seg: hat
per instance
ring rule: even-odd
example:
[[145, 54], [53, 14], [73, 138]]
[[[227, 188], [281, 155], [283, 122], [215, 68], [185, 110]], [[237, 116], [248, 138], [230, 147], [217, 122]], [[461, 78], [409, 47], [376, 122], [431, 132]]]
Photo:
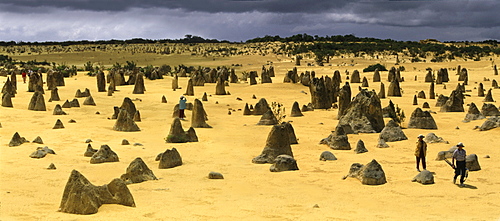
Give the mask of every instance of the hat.
[[460, 142], [455, 146], [459, 147], [457, 146], [464, 147], [463, 143], [461, 142]]
[[424, 138], [425, 136], [421, 134], [420, 135], [419, 134], [417, 138]]
[[185, 98], [182, 94], [180, 97], [180, 99], [184, 99]]

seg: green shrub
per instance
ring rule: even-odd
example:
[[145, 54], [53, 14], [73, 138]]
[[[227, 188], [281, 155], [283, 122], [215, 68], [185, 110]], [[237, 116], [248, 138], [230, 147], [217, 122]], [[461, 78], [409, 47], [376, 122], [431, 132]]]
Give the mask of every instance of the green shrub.
[[371, 72], [376, 71], [374, 70], [378, 68], [379, 70], [380, 71], [387, 71], [386, 67], [384, 65], [378, 64], [374, 64], [376, 65], [371, 65], [364, 69], [363, 68], [363, 72]]

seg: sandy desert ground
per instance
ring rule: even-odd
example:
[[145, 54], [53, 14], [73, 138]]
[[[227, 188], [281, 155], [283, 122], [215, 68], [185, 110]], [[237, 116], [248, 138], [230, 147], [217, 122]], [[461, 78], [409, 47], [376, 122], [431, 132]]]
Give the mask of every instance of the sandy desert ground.
[[[317, 110], [305, 113], [303, 117], [290, 118], [299, 142], [291, 147], [300, 170], [276, 173], [269, 172], [270, 164], [252, 164], [252, 158], [260, 154], [265, 145], [271, 126], [257, 126], [260, 116], [244, 116], [240, 110], [228, 115], [228, 109], [243, 109], [246, 102], [254, 105], [257, 101], [251, 95], [284, 104], [288, 114], [294, 101], [302, 105], [310, 102], [309, 89], [301, 84], [282, 83], [284, 74], [294, 67], [292, 60], [266, 56], [235, 56], [230, 58], [202, 60], [186, 57], [183, 64], [215, 67], [235, 63], [244, 64], [236, 71], [253, 70], [260, 72], [262, 66], [272, 60], [276, 75], [272, 84], [249, 85], [245, 83], [231, 84], [226, 89], [232, 95], [221, 96], [215, 95], [215, 84], [207, 84], [203, 87], [195, 87], [195, 96], [188, 96], [188, 102], [201, 98], [204, 92], [210, 95], [204, 104], [212, 128], [196, 128], [199, 142], [178, 144], [164, 143], [172, 122], [173, 107], [185, 90], [188, 78], [179, 78], [182, 89], [172, 91], [170, 76], [160, 80], [145, 80], [146, 94], [132, 94], [133, 86], [120, 86], [112, 97], [103, 92], [97, 93], [96, 79], [81, 72], [77, 76], [66, 79], [66, 86], [57, 88], [62, 101], [46, 103], [48, 111], [31, 111], [26, 108], [32, 95], [18, 76], [18, 93], [13, 100], [14, 108], [0, 107], [0, 220], [496, 220], [500, 219], [500, 167], [499, 128], [488, 131], [472, 130], [477, 125], [481, 125], [484, 120], [463, 123], [464, 113], [442, 113], [435, 105], [435, 100], [419, 99], [419, 108], [426, 100], [430, 105], [439, 130], [403, 129], [409, 140], [388, 143], [390, 148], [375, 148], [379, 134], [350, 134], [349, 141], [353, 147], [360, 138], [370, 152], [357, 154], [350, 150], [331, 150], [328, 146], [319, 144], [320, 140], [328, 136], [337, 124], [337, 110]], [[159, 180], [128, 185], [136, 204], [136, 208], [105, 204], [94, 215], [77, 215], [57, 212], [64, 188], [72, 169], [76, 169], [95, 185], [103, 185], [120, 176], [137, 156], [143, 159]], [[483, 81], [484, 77], [499, 81], [500, 77], [493, 75], [492, 64], [500, 59], [494, 56], [493, 60], [438, 63], [403, 63], [406, 69], [402, 74], [407, 81], [400, 83], [404, 91], [403, 97], [392, 97], [381, 100], [383, 108], [391, 100], [405, 111], [407, 118], [404, 127], [416, 106], [412, 105], [414, 94], [423, 89], [428, 95], [429, 83], [424, 83], [425, 68], [456, 68], [458, 64], [469, 70], [469, 96], [465, 101], [466, 105], [473, 102], [481, 109], [482, 99], [473, 88], [481, 81], [488, 90], [492, 81]], [[477, 153], [482, 170], [470, 172], [466, 187], [461, 188], [452, 183], [453, 171], [445, 162], [434, 160], [439, 151], [447, 150], [458, 142], [463, 142], [468, 154]], [[417, 173], [413, 154], [417, 135], [432, 132], [450, 142], [428, 145], [427, 168], [435, 174], [435, 184], [424, 185], [410, 181]], [[143, 101], [133, 101], [141, 113], [140, 132], [119, 132], [112, 130], [115, 121], [109, 119], [113, 113], [113, 106], [120, 106], [124, 97], [138, 98]], [[359, 180], [352, 178], [342, 179], [353, 163], [366, 164], [375, 158], [383, 167], [388, 183], [376, 186], [362, 185]], [[51, 115], [54, 106], [74, 97], [76, 90], [89, 88], [97, 106], [64, 109], [69, 115], [59, 116]], [[379, 61], [356, 59], [353, 66], [336, 66], [343, 60], [339, 58], [331, 61], [332, 66], [316, 67], [298, 66], [299, 73], [314, 70], [317, 76], [331, 75], [339, 69], [345, 82], [345, 70], [360, 70]], [[88, 158], [83, 156], [87, 146], [85, 139], [92, 139], [94, 148], [107, 143], [118, 155], [121, 161], [112, 163], [90, 164]], [[158, 169], [157, 154], [174, 147], [180, 152], [184, 165], [169, 169]], [[8, 143], [15, 132], [31, 141], [39, 135], [45, 144], [26, 143], [17, 147], [9, 147]], [[436, 93], [448, 96], [458, 83], [455, 71], [450, 71], [450, 80], [445, 90], [442, 85], [436, 85]], [[48, 146], [58, 154], [34, 160], [28, 156], [39, 146]], [[337, 161], [319, 161], [320, 153], [328, 150], [335, 154]], [[380, 84], [371, 81], [374, 72], [360, 73], [369, 79], [370, 89], [379, 90]], [[214, 180], [206, 178], [210, 170], [222, 173], [226, 179]], [[61, 119], [66, 129], [52, 129], [57, 119]], [[188, 121], [183, 121], [184, 129], [190, 128], [191, 111], [186, 111]], [[144, 146], [120, 145], [123, 138]], [[168, 64], [171, 57], [165, 56], [154, 61]], [[496, 89], [492, 92], [495, 100], [500, 100], [500, 90]], [[353, 95], [357, 94], [359, 84], [351, 84]], [[382, 72], [382, 78], [387, 88], [387, 72]], [[50, 163], [55, 163], [56, 170], [46, 170]], [[389, 69], [395, 61], [384, 61]], [[160, 103], [163, 95], [167, 97], [168, 103]], [[45, 101], [51, 95], [46, 90]], [[77, 123], [67, 123], [72, 118]]]

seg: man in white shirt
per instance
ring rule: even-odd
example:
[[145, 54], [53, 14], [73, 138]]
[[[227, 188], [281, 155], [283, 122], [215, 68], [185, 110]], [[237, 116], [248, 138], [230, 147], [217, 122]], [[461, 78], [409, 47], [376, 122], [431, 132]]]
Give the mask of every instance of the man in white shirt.
[[[452, 161], [452, 165], [454, 169], [455, 167], [455, 175], [452, 183], [456, 183], [456, 180], [459, 175], [461, 175], [460, 182], [460, 186], [463, 187], [464, 185], [464, 180], [466, 172], [466, 152], [463, 148], [464, 146], [462, 142], [460, 142], [456, 145], [458, 149], [457, 149], [453, 152]], [[455, 163], [456, 160], [456, 165]]]

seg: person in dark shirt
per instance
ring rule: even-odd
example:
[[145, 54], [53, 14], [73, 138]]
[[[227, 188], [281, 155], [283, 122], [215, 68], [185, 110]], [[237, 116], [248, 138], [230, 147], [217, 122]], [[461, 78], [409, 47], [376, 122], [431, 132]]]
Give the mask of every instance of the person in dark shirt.
[[466, 152], [463, 148], [464, 146], [462, 142], [460, 142], [455, 146], [457, 146], [458, 150], [457, 148], [453, 153], [452, 160], [452, 167], [455, 168], [455, 175], [453, 179], [453, 183], [456, 183], [456, 180], [459, 175], [461, 175], [460, 180], [460, 186], [463, 187], [464, 185], [464, 180], [466, 172]]
[[425, 158], [427, 149], [427, 145], [425, 141], [423, 139], [425, 136], [421, 134], [417, 137], [418, 139], [417, 144], [415, 152], [416, 160], [416, 165], [417, 171], [421, 172], [420, 171], [419, 167], [420, 161], [422, 162], [422, 166], [425, 171], [426, 169], [426, 162]]

